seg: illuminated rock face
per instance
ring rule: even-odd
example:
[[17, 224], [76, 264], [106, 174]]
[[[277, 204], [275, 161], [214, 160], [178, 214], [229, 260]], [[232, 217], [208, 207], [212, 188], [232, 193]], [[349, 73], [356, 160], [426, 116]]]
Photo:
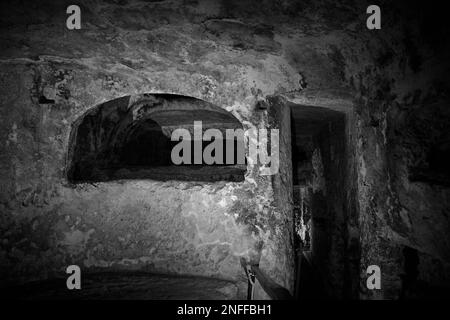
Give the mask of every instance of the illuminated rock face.
[[[365, 30], [365, 6], [345, 2], [337, 8], [332, 0], [311, 3], [244, 1], [194, 1], [183, 5], [168, 1], [110, 1], [82, 6], [82, 30], [65, 29], [65, 5], [49, 2], [27, 6], [11, 3], [1, 10], [0, 130], [0, 283], [5, 284], [63, 276], [66, 265], [77, 264], [85, 270], [134, 270], [214, 277], [237, 282], [239, 298], [245, 296], [247, 282], [239, 261], [242, 256], [259, 265], [275, 281], [293, 292], [295, 272], [295, 243], [292, 183], [310, 183], [313, 230], [320, 230], [310, 238], [314, 258], [321, 266], [327, 295], [342, 298], [392, 298], [418, 296], [450, 285], [449, 195], [448, 156], [448, 64], [445, 19], [430, 18], [426, 11], [391, 6], [383, 8], [382, 30]], [[102, 104], [141, 98], [145, 94], [175, 94], [216, 106], [209, 120], [211, 125], [280, 129], [280, 172], [272, 176], [260, 176], [260, 165], [248, 162], [238, 175], [244, 179], [221, 179], [227, 172], [208, 182], [183, 179], [144, 179], [126, 174], [103, 180], [101, 171], [94, 174], [96, 181], [72, 181], [73, 131], [84, 116]], [[380, 265], [383, 277], [381, 290], [367, 291], [365, 282], [367, 265]], [[105, 132], [127, 117], [116, 109], [100, 127], [86, 125], [97, 132], [90, 137], [106, 137]], [[303, 167], [292, 167], [291, 146], [306, 148]], [[194, 111], [187, 100], [181, 104], [185, 111]], [[168, 128], [173, 117], [168, 114], [162, 120]], [[77, 170], [91, 170], [80, 162]], [[265, 297], [259, 287], [255, 294]], [[198, 117], [191, 112], [185, 119]], [[89, 138], [89, 145], [100, 142]]]

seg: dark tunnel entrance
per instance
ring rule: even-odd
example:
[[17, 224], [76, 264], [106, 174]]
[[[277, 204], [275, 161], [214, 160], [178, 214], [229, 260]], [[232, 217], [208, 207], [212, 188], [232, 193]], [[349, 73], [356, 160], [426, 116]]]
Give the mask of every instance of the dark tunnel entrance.
[[324, 108], [291, 104], [291, 136], [293, 183], [294, 211], [295, 232], [294, 243], [297, 259], [296, 286], [295, 290], [297, 299], [324, 299], [344, 296], [344, 292], [353, 290], [349, 288], [356, 280], [352, 282], [347, 274], [348, 264], [350, 260], [345, 243], [346, 230], [343, 226], [346, 222], [348, 191], [346, 187], [347, 176], [347, 164], [345, 126], [345, 114], [340, 112]]
[[[125, 97], [106, 102], [91, 110], [75, 123], [72, 129], [69, 150], [68, 179], [71, 183], [94, 181], [105, 181], [123, 179], [181, 180], [194, 181], [243, 181], [246, 170], [245, 157], [239, 157], [242, 153], [243, 141], [239, 135], [229, 136], [226, 130], [242, 130], [242, 125], [232, 114], [207, 102], [188, 97], [164, 94], [145, 94], [137, 98]], [[176, 154], [188, 162], [174, 163], [172, 156], [172, 149], [187, 137], [171, 140], [172, 132], [181, 128], [188, 136], [185, 146], [190, 146], [182, 149]], [[215, 161], [206, 163], [202, 158], [200, 163], [194, 159], [196, 152], [203, 155], [207, 147], [216, 141], [217, 148], [208, 148], [209, 152]], [[211, 137], [208, 141], [201, 141], [203, 134], [209, 129], [214, 129], [220, 135]], [[194, 149], [200, 140], [201, 149]]]

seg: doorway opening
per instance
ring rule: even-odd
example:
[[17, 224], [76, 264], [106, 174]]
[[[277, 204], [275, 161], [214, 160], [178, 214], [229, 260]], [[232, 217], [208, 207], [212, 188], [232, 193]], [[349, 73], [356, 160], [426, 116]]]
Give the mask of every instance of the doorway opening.
[[346, 284], [346, 260], [348, 260], [345, 243], [346, 233], [346, 211], [348, 191], [345, 186], [347, 182], [347, 165], [345, 123], [345, 113], [320, 107], [291, 104], [291, 136], [293, 183], [294, 215], [294, 242], [297, 266], [295, 291], [298, 299], [317, 299], [337, 297], [342, 297]]

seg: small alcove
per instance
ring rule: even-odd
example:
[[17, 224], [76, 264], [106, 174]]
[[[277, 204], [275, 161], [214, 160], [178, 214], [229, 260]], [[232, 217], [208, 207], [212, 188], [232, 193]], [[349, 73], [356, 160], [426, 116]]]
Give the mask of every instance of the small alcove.
[[[127, 96], [109, 101], [90, 110], [73, 124], [70, 140], [67, 177], [70, 182], [94, 182], [127, 179], [148, 179], [164, 181], [171, 180], [200, 181], [243, 181], [246, 170], [242, 124], [232, 114], [223, 109], [201, 100], [185, 96], [165, 94], [145, 94], [137, 97]], [[189, 141], [184, 141], [191, 146], [188, 157], [192, 160], [176, 165], [171, 157], [173, 148], [187, 137], [182, 137], [175, 141], [171, 140], [172, 133], [177, 129], [181, 129], [190, 135]], [[202, 156], [209, 145], [216, 141], [218, 138], [222, 153], [218, 152], [219, 148], [209, 148], [210, 154], [216, 159], [220, 158], [224, 160], [211, 163], [205, 162]], [[223, 138], [213, 137], [208, 141], [201, 141], [203, 134], [209, 129], [215, 129]], [[202, 162], [194, 161], [194, 153], [197, 159], [200, 152]], [[233, 130], [236, 134], [227, 136], [227, 130]], [[185, 156], [186, 148], [179, 152], [180, 156]], [[202, 149], [197, 149], [200, 142]], [[216, 154], [222, 156], [216, 158]]]

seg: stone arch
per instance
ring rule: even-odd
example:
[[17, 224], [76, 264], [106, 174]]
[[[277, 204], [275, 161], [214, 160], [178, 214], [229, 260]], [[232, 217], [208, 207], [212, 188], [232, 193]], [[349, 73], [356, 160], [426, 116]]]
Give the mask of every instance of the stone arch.
[[[246, 165], [235, 162], [230, 164], [196, 165], [180, 165], [176, 166], [170, 162], [170, 150], [179, 142], [171, 140], [171, 135], [174, 130], [182, 128], [193, 133], [194, 121], [201, 121], [203, 130], [214, 128], [220, 130], [226, 139], [225, 129], [242, 129], [242, 125], [236, 117], [229, 112], [208, 102], [190, 97], [171, 94], [143, 94], [134, 96], [126, 96], [108, 101], [97, 106], [88, 111], [75, 121], [72, 127], [69, 141], [67, 171], [67, 177], [70, 182], [104, 181], [122, 179], [186, 180], [203, 181], [243, 181], [246, 170]], [[234, 148], [243, 146], [243, 142], [233, 141]], [[203, 148], [210, 143], [203, 141]], [[225, 154], [226, 141], [223, 141]], [[236, 159], [237, 152], [233, 150]]]

